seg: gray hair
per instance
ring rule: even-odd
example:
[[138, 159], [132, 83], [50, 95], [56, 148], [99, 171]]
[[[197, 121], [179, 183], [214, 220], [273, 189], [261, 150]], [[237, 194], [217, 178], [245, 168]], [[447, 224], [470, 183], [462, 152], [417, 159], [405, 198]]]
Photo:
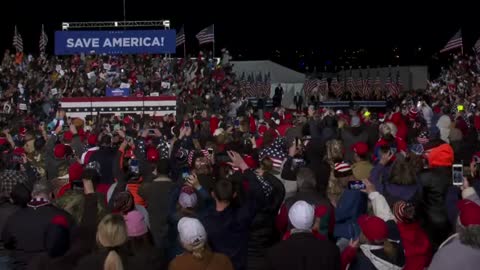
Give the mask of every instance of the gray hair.
[[308, 191], [315, 190], [316, 186], [316, 183], [315, 176], [312, 170], [308, 168], [302, 167], [304, 168], [300, 168], [297, 174], [297, 186], [300, 191]]
[[457, 231], [459, 234], [459, 238], [462, 244], [469, 246], [476, 249], [480, 249], [480, 225], [471, 225], [466, 227], [459, 225], [461, 226], [457, 226]]
[[36, 183], [35, 183], [32, 190], [32, 197], [39, 197], [44, 196], [49, 197], [52, 192], [53, 192], [53, 188], [51, 184], [49, 182], [45, 181], [41, 181]]

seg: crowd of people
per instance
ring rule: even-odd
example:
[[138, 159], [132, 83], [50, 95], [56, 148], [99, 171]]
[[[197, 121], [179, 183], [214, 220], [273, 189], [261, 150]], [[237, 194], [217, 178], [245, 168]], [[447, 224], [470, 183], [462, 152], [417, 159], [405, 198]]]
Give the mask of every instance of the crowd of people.
[[[279, 270], [288, 269], [476, 269], [480, 256], [480, 125], [479, 74], [471, 59], [457, 56], [449, 67], [423, 91], [405, 91], [380, 113], [353, 107], [346, 110], [310, 106], [294, 112], [276, 104], [275, 108], [252, 107], [237, 87], [236, 77], [226, 57], [220, 64], [201, 58], [187, 61], [148, 56], [80, 56], [48, 59], [12, 56], [7, 52], [3, 60], [0, 80], [4, 102], [10, 103], [13, 112], [5, 112], [1, 122], [0, 147], [0, 269], [101, 269], [108, 270], [141, 269]], [[62, 96], [80, 96], [103, 95], [106, 85], [114, 87], [126, 82], [142, 96], [155, 92], [177, 95], [177, 116], [109, 116], [99, 114], [89, 121], [69, 117], [60, 107], [44, 105]], [[160, 85], [167, 79], [172, 84], [168, 90]]]

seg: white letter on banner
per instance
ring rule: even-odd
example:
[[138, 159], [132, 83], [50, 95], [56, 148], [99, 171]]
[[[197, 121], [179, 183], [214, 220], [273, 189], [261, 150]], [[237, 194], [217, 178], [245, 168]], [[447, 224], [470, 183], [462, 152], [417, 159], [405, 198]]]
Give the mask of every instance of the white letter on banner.
[[112, 47], [112, 45], [110, 39], [106, 38], [103, 44], [103, 47]]
[[126, 37], [128, 38], [123, 38], [123, 47], [130, 47], [130, 38]]
[[146, 37], [145, 39], [144, 37], [143, 44], [144, 42], [144, 46], [149, 46], [147, 47], [151, 46], [151, 38], [150, 37]]
[[99, 46], [99, 38], [94, 38], [92, 43], [92, 47], [94, 47], [98, 48]]
[[74, 47], [74, 43], [73, 38], [69, 38], [68, 40], [67, 38], [67, 48], [73, 48]]
[[160, 46], [160, 43], [157, 37], [154, 37], [153, 39], [152, 46]]
[[117, 47], [115, 46], [121, 47], [122, 45], [122, 38], [113, 38], [113, 47]]
[[84, 47], [81, 39], [79, 39], [81, 38], [77, 39], [75, 43], [75, 47], [82, 47], [83, 48]]
[[131, 40], [131, 46], [134, 47], [138, 47], [139, 39], [135, 37], [132, 37]]

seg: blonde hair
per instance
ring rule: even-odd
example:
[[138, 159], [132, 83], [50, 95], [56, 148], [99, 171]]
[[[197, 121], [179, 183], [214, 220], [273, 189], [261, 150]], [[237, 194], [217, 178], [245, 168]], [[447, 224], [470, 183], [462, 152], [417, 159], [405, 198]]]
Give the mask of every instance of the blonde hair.
[[[126, 225], [123, 217], [119, 215], [109, 214], [102, 219], [99, 223], [96, 236], [97, 242], [99, 245], [105, 248], [115, 248], [121, 246], [126, 243], [128, 239]], [[124, 270], [123, 265], [120, 256], [117, 251], [111, 249], [108, 254], [105, 260], [104, 265], [104, 270]]]
[[334, 163], [343, 161], [344, 148], [343, 145], [342, 141], [338, 140], [330, 140], [326, 142], [326, 158], [328, 162], [329, 162], [331, 166], [334, 166]]
[[205, 257], [204, 256], [206, 249], [205, 241], [203, 241], [194, 245], [190, 244], [182, 243], [182, 245], [187, 251], [192, 253], [192, 256], [196, 259], [201, 260]]

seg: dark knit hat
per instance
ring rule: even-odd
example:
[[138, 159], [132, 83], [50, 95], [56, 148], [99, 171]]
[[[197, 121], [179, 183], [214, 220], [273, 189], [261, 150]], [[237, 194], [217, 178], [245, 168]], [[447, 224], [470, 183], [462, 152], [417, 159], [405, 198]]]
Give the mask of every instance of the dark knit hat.
[[117, 194], [112, 198], [113, 200], [113, 211], [116, 212], [120, 213], [125, 214], [134, 209], [134, 199], [131, 193], [127, 191], [125, 191]]

